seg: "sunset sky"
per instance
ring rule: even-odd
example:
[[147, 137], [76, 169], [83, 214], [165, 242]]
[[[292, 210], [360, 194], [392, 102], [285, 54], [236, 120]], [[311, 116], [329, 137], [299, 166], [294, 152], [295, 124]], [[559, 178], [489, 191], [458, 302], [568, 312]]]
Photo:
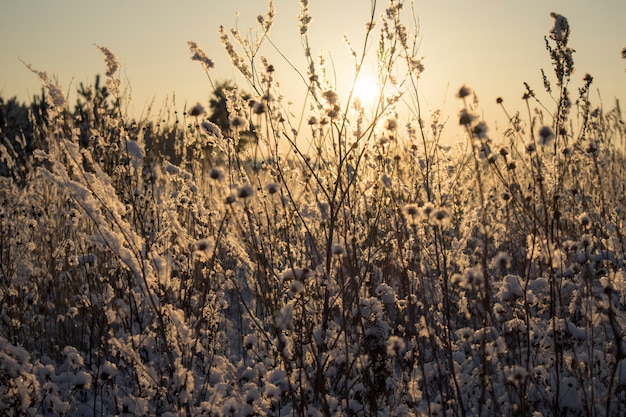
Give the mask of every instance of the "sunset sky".
[[[92, 82], [96, 73], [104, 73], [103, 58], [93, 44], [105, 46], [117, 55], [123, 66], [123, 78], [127, 78], [132, 89], [132, 102], [129, 110], [138, 117], [152, 98], [157, 108], [175, 92], [177, 109], [207, 102], [210, 86], [199, 64], [191, 61], [187, 41], [195, 40], [216, 63], [212, 78], [216, 81], [236, 78], [219, 40], [218, 28], [221, 23], [228, 29], [237, 25], [243, 31], [250, 27], [257, 31], [256, 15], [266, 13], [266, 0], [194, 1], [165, 1], [113, 0], [102, 2], [58, 0], [54, 1], [34, 0], [29, 1], [3, 0], [0, 16], [0, 95], [6, 99], [15, 96], [26, 102], [41, 89], [38, 79], [21, 61], [57, 77], [64, 91], [74, 91], [80, 82]], [[461, 84], [468, 84], [478, 92], [487, 121], [501, 117], [493, 103], [501, 96], [512, 110], [520, 109], [525, 80], [537, 90], [542, 90], [540, 68], [551, 71], [543, 39], [552, 24], [550, 10], [565, 15], [572, 29], [570, 44], [576, 50], [574, 86], [578, 86], [585, 73], [593, 74], [595, 88], [600, 90], [605, 106], [612, 107], [615, 97], [626, 103], [626, 60], [621, 59], [620, 52], [626, 42], [626, 0], [592, 1], [585, 0], [469, 1], [443, 1], [416, 2], [415, 10], [420, 21], [421, 46], [419, 52], [426, 69], [420, 82], [425, 103], [434, 108], [442, 108], [446, 116], [455, 117], [459, 102], [453, 95]], [[355, 46], [361, 46], [370, 7], [370, 0], [311, 0], [310, 12], [313, 17], [310, 36], [314, 53], [322, 49], [332, 57], [339, 76], [338, 83], [347, 83], [350, 75], [348, 53], [342, 39], [345, 32]], [[298, 32], [299, 1], [294, 0], [275, 0], [276, 21], [269, 38], [303, 72], [302, 48]], [[268, 48], [277, 76], [289, 92], [300, 95], [303, 86], [285, 60]], [[387, 1], [378, 1], [378, 13], [384, 11]], [[594, 89], [593, 99], [597, 102], [598, 96]]]

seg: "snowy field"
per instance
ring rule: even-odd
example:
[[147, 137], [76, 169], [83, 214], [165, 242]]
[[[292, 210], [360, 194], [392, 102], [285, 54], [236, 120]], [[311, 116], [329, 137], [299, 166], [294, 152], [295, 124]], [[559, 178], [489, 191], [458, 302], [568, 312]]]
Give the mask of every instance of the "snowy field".
[[[554, 68], [546, 69], [544, 86], [529, 86], [522, 100], [527, 112], [509, 115], [506, 102], [498, 101], [510, 124], [496, 133], [480, 115], [480, 101], [469, 86], [458, 87], [459, 115], [445, 115], [421, 105], [418, 82], [423, 66], [398, 2], [392, 1], [382, 17], [373, 17], [366, 31], [379, 71], [377, 81], [361, 82], [357, 74], [352, 95], [337, 94], [328, 62], [304, 49], [302, 110], [289, 109], [279, 89], [281, 75], [261, 53], [274, 16], [271, 9], [258, 19], [256, 40], [224, 29], [221, 40], [246, 84], [220, 90], [213, 103], [135, 120], [124, 114], [126, 91], [114, 53], [102, 45], [106, 73], [102, 85], [84, 86], [72, 106], [51, 77], [33, 68], [47, 90], [45, 96], [29, 105], [1, 101], [0, 195], [0, 414], [8, 416], [621, 416], [626, 415], [626, 195], [625, 126], [619, 105], [603, 107], [589, 99], [594, 77], [576, 73], [567, 18], [554, 13], [545, 44]], [[190, 55], [211, 83], [212, 61], [197, 43], [190, 42]], [[465, 141], [457, 145], [445, 139], [450, 124], [462, 126]], [[298, 23], [305, 42], [310, 18], [304, 0]], [[365, 55], [353, 50], [357, 71]]]

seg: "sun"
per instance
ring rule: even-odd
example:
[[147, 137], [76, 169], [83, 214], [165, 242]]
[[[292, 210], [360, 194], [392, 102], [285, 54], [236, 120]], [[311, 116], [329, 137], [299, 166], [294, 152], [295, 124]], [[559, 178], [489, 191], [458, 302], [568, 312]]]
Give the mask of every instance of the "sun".
[[358, 78], [354, 86], [353, 93], [353, 98], [360, 101], [361, 106], [367, 107], [373, 104], [378, 97], [380, 92], [380, 88], [374, 79], [367, 76], [363, 76]]

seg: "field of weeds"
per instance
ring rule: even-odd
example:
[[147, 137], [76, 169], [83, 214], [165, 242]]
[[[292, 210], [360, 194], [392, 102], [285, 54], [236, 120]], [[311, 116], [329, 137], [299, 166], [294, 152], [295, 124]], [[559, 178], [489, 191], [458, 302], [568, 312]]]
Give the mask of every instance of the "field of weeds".
[[[424, 67], [416, 54], [414, 29], [402, 23], [403, 3], [393, 0], [380, 18], [373, 13], [364, 35], [378, 61], [380, 92], [372, 105], [366, 106], [354, 95], [341, 97], [331, 82], [325, 59], [303, 49], [308, 66], [302, 70], [304, 108], [298, 117], [287, 111], [277, 84], [281, 76], [261, 52], [273, 22], [273, 6], [258, 19], [259, 38], [251, 41], [236, 30], [220, 34], [234, 66], [249, 83], [225, 91], [227, 125], [214, 124], [202, 104], [160, 121], [133, 120], [123, 114], [125, 97], [116, 56], [104, 46], [106, 86], [85, 87], [73, 110], [47, 73], [34, 70], [46, 88], [45, 98], [27, 108], [13, 101], [1, 102], [0, 227], [0, 414], [10, 416], [621, 416], [626, 413], [625, 128], [618, 102], [611, 110], [590, 102], [591, 75], [573, 77], [574, 59], [567, 19], [555, 13], [545, 43], [554, 67], [544, 75], [545, 103], [529, 85], [523, 99], [527, 114], [507, 114], [506, 103], [498, 100], [510, 123], [502, 137], [494, 138], [478, 113], [480, 104], [470, 87], [458, 86], [460, 114], [450, 117], [465, 130], [465, 145], [449, 145], [441, 114], [421, 109], [417, 82]], [[191, 56], [206, 72], [210, 84], [213, 62], [196, 43], [189, 42]], [[308, 3], [301, 0], [300, 31], [304, 45], [308, 45]], [[357, 76], [366, 52], [353, 51]]]

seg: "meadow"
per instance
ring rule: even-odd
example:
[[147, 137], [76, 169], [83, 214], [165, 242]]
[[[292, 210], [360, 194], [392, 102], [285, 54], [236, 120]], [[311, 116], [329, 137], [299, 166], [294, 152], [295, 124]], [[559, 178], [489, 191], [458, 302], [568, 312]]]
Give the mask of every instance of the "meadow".
[[[626, 191], [626, 129], [618, 101], [608, 108], [591, 100], [592, 75], [575, 73], [568, 19], [554, 12], [544, 45], [552, 63], [541, 86], [527, 86], [522, 100], [526, 113], [508, 113], [507, 103], [497, 99], [510, 124], [495, 136], [480, 115], [479, 92], [458, 85], [459, 114], [449, 117], [420, 105], [419, 78], [426, 69], [418, 57], [416, 29], [402, 17], [413, 12], [401, 1], [391, 0], [384, 13], [364, 25], [364, 51], [352, 50], [356, 86], [362, 64], [373, 53], [378, 64], [378, 95], [366, 104], [354, 90], [346, 98], [336, 92], [329, 62], [308, 49], [308, 1], [302, 0], [298, 22], [307, 67], [295, 70], [303, 82], [303, 109], [294, 116], [280, 90], [281, 75], [263, 53], [274, 18], [273, 3], [256, 21], [255, 37], [224, 29], [220, 38], [245, 83], [226, 90], [227, 124], [210, 123], [206, 106], [199, 104], [179, 112], [172, 108], [137, 121], [125, 114], [126, 92], [115, 54], [104, 46], [105, 85], [84, 86], [74, 109], [49, 74], [29, 67], [42, 81], [46, 95], [30, 106], [1, 101], [0, 194], [0, 415], [14, 416], [617, 416], [626, 414]], [[213, 61], [196, 42], [189, 42], [190, 55], [212, 84]], [[447, 124], [458, 124], [465, 132], [464, 144], [446, 142]]]

